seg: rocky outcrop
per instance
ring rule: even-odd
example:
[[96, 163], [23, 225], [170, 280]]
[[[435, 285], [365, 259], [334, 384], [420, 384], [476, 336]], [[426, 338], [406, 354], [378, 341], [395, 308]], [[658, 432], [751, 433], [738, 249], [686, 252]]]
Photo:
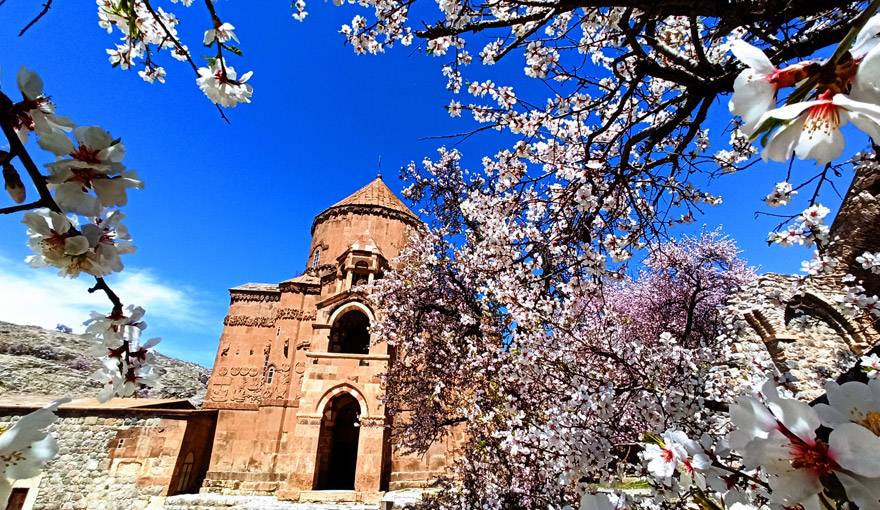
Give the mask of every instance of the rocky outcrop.
[[[95, 395], [99, 385], [88, 377], [98, 368], [99, 360], [88, 353], [91, 346], [91, 340], [80, 335], [48, 330], [34, 326], [24, 326], [0, 321], [0, 396], [11, 397], [18, 395], [64, 395], [72, 397], [89, 397]], [[138, 396], [154, 398], [186, 398], [198, 404], [204, 397], [210, 373], [209, 369], [196, 364], [158, 354], [156, 364], [161, 374], [161, 387], [142, 390]]]

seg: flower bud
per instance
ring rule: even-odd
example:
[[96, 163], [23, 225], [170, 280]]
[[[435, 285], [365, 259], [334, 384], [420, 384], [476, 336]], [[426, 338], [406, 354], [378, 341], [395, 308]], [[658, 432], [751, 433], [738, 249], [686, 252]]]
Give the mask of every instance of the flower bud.
[[21, 203], [25, 200], [26, 195], [26, 191], [18, 173], [10, 162], [3, 163], [3, 168], [2, 172], [6, 190], [14, 202]]

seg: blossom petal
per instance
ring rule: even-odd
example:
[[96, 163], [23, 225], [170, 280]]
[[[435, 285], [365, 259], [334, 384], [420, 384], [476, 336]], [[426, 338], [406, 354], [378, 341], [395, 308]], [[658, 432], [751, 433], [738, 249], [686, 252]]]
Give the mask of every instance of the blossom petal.
[[90, 249], [88, 238], [82, 235], [66, 238], [64, 243], [65, 249], [65, 254], [72, 255], [81, 255]]
[[761, 123], [772, 118], [780, 120], [791, 120], [798, 117], [807, 110], [815, 106], [827, 103], [827, 100], [814, 100], [785, 105], [767, 112], [761, 119]]
[[868, 479], [858, 476], [852, 476], [845, 473], [837, 472], [836, 476], [843, 486], [846, 492], [847, 498], [857, 504], [860, 510], [876, 510], [880, 509], [880, 483], [875, 479]]
[[[800, 136], [806, 119], [797, 119], [797, 120], [779, 128], [771, 134], [766, 146], [762, 152], [762, 158], [766, 161], [771, 161], [784, 162], [788, 160], [793, 152]], [[759, 124], [763, 124], [763, 119]]]
[[758, 74], [754, 70], [748, 69], [740, 73], [737, 77], [734, 84], [734, 92], [728, 105], [731, 113], [742, 117], [745, 123], [743, 130], [747, 135], [752, 135], [763, 115], [775, 105], [776, 93], [776, 87], [767, 80], [765, 75]]
[[[874, 104], [862, 101], [856, 101], [842, 94], [836, 94], [833, 99], [834, 104], [846, 109], [849, 113], [850, 120], [861, 130], [871, 136], [875, 143], [880, 143], [880, 107]], [[876, 63], [880, 66], [880, 60]]]
[[72, 141], [62, 132], [56, 131], [52, 131], [47, 133], [42, 133], [38, 141], [39, 146], [45, 150], [51, 152], [57, 156], [65, 156], [74, 151], [74, 147]]
[[734, 56], [751, 68], [763, 73], [769, 74], [775, 71], [775, 68], [762, 50], [740, 39], [731, 42], [730, 49]]
[[815, 407], [819, 413], [819, 407], [823, 406], [823, 413], [829, 418], [837, 418], [833, 413], [824, 408], [829, 407], [842, 419], [835, 423], [831, 419], [826, 422], [823, 418], [823, 424], [832, 428], [842, 423], [849, 422], [859, 422], [863, 420], [867, 409], [866, 405], [874, 400], [873, 392], [869, 386], [860, 382], [848, 382], [842, 385], [829, 381], [825, 388], [829, 405], [820, 404]]
[[875, 103], [880, 99], [880, 46], [875, 46], [864, 58], [860, 63], [853, 81], [852, 89], [850, 95], [854, 100]]
[[5, 476], [0, 476], [0, 501], [8, 501], [12, 490], [12, 486]]
[[806, 442], [811, 443], [815, 441], [815, 431], [821, 424], [819, 419], [814, 409], [805, 403], [792, 399], [780, 399], [776, 401], [768, 403], [768, 406], [777, 418], [779, 422], [783, 423], [788, 430]]
[[876, 46], [877, 41], [871, 39], [876, 39], [877, 34], [880, 33], [880, 14], [876, 14], [869, 18], [857, 35], [852, 47], [851, 53], [857, 58], [861, 55], [863, 55]]
[[880, 438], [864, 427], [853, 423], [845, 423], [836, 427], [831, 433], [829, 439], [829, 452], [834, 460], [843, 468], [856, 474], [872, 478], [880, 477]]
[[38, 213], [28, 212], [23, 216], [22, 222], [33, 232], [42, 236], [47, 236], [51, 234], [51, 230], [45, 216]]
[[766, 438], [769, 431], [776, 429], [776, 419], [763, 404], [753, 397], [740, 397], [730, 408], [729, 412], [731, 421], [735, 424], [736, 428], [730, 435], [730, 445], [735, 449], [743, 449], [750, 440], [756, 437], [761, 438]]
[[108, 132], [101, 128], [96, 126], [82, 126], [76, 128], [74, 131], [76, 137], [80, 144], [88, 147], [94, 150], [103, 150], [110, 146], [113, 140], [112, 136]]
[[814, 160], [819, 164], [825, 164], [836, 159], [842, 154], [845, 144], [845, 139], [839, 127], [846, 124], [849, 120], [849, 113], [839, 108], [837, 112], [840, 124], [836, 125], [830, 122], [816, 129], [805, 129], [800, 136], [794, 151], [798, 158], [808, 160]]
[[19, 89], [26, 98], [30, 100], [33, 100], [39, 97], [43, 94], [43, 82], [37, 73], [29, 70], [22, 66], [19, 71], [17, 77], [17, 82]]

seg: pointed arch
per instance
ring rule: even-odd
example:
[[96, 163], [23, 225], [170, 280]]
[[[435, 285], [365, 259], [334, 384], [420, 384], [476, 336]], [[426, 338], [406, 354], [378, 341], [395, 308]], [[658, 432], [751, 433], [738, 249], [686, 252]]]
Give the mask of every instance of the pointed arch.
[[823, 321], [837, 333], [846, 343], [851, 350], [858, 353], [862, 350], [866, 343], [858, 327], [838, 310], [834, 305], [815, 293], [805, 292], [794, 296], [786, 304], [784, 315], [784, 321], [786, 326], [795, 318], [801, 315], [809, 315]]
[[321, 415], [333, 399], [343, 393], [348, 393], [358, 401], [360, 408], [362, 418], [369, 416], [369, 412], [366, 400], [362, 393], [356, 388], [350, 384], [346, 383], [342, 383], [331, 388], [325, 392], [319, 400], [314, 411], [316, 415]]
[[346, 313], [353, 310], [357, 310], [365, 314], [371, 324], [375, 321], [375, 316], [372, 310], [366, 305], [360, 301], [352, 300], [341, 304], [333, 310], [328, 320], [328, 324], [333, 324], [337, 319]]

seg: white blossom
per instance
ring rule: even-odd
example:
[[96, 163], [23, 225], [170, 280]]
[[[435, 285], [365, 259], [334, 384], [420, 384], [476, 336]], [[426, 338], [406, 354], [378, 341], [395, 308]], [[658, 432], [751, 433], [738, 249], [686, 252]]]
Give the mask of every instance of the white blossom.
[[876, 353], [861, 357], [860, 365], [863, 372], [865, 372], [870, 379], [878, 379], [880, 376], [880, 357]]
[[781, 121], [785, 124], [771, 133], [762, 155], [765, 160], [784, 162], [788, 160], [793, 153], [800, 159], [811, 159], [822, 165], [836, 159], [841, 155], [845, 144], [840, 128], [850, 122], [869, 135], [875, 142], [880, 142], [880, 109], [877, 105], [855, 101], [842, 94], [836, 94], [829, 99], [825, 98], [788, 105], [766, 112], [757, 124], [762, 125], [770, 119]]
[[73, 123], [69, 118], [55, 114], [55, 106], [44, 93], [42, 80], [36, 72], [26, 69], [23, 65], [17, 75], [17, 85], [23, 97], [22, 101], [15, 110], [14, 128], [23, 144], [27, 141], [29, 132], [34, 131], [40, 136], [54, 132], [69, 131], [73, 128]]
[[779, 182], [774, 187], [773, 192], [767, 195], [764, 200], [770, 207], [775, 207], [787, 205], [790, 201], [798, 193], [793, 188], [791, 184], [787, 182]]
[[867, 251], [856, 257], [856, 261], [861, 264], [862, 268], [870, 271], [874, 274], [880, 275], [880, 252], [871, 253]]
[[222, 43], [224, 43], [230, 40], [234, 40], [238, 43], [238, 39], [234, 32], [234, 26], [227, 22], [225, 22], [216, 27], [206, 31], [203, 38], [203, 44], [207, 46], [211, 45], [216, 40]]
[[66, 398], [57, 400], [42, 408], [24, 416], [8, 429], [4, 430], [0, 427], [0, 501], [7, 501], [11, 492], [11, 481], [30, 478], [37, 476], [46, 463], [55, 457], [58, 452], [57, 440], [46, 430], [58, 418], [55, 413], [60, 405], [71, 400]]
[[202, 67], [198, 69], [199, 78], [197, 78], [197, 82], [202, 91], [214, 102], [225, 107], [234, 107], [243, 102], [249, 104], [253, 91], [252, 87], [246, 83], [254, 73], [250, 71], [237, 80], [237, 74], [234, 68], [224, 63], [223, 59], [218, 58], [213, 60], [209, 67]]

